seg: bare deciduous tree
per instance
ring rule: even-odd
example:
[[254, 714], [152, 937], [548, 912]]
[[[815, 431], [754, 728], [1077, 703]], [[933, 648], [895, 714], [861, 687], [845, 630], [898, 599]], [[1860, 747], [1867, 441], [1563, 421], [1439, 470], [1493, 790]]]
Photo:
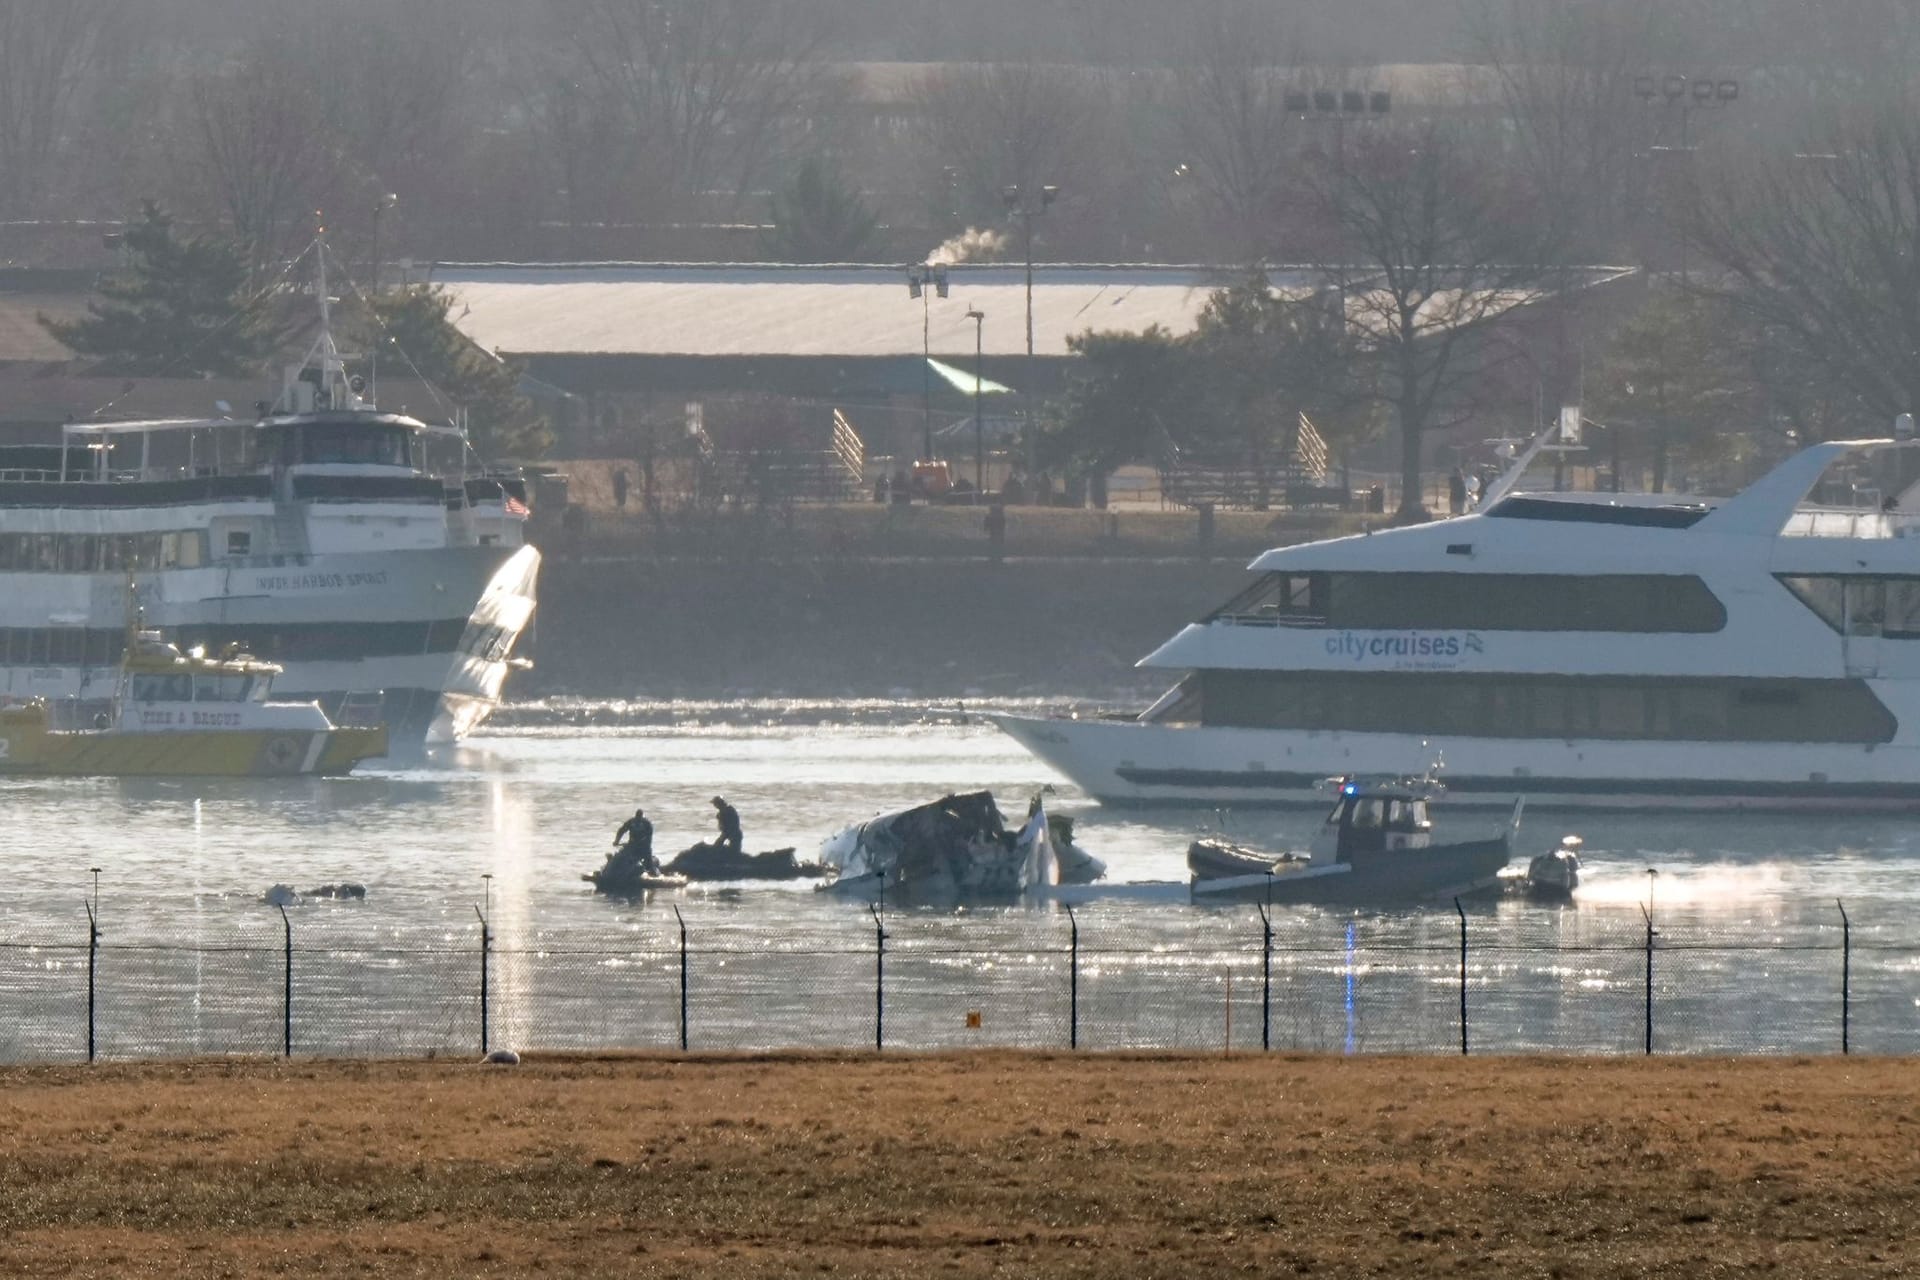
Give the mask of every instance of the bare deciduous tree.
[[1184, 52], [1173, 71], [1168, 106], [1172, 133], [1180, 154], [1174, 175], [1197, 188], [1225, 240], [1225, 259], [1243, 261], [1271, 254], [1283, 197], [1298, 181], [1299, 124], [1285, 104], [1293, 58], [1272, 14], [1230, 5], [1199, 14]]
[[[941, 211], [966, 223], [1003, 217], [1002, 192], [1012, 186], [1030, 194], [1047, 185], [1085, 189], [1080, 179], [1090, 171], [1089, 145], [1105, 94], [1099, 73], [1090, 68], [1063, 68], [1023, 62], [945, 66], [922, 76], [913, 89], [922, 154], [930, 165], [950, 172], [957, 206]], [[936, 190], [946, 184], [928, 179], [923, 189]]]
[[54, 163], [68, 137], [81, 84], [93, 60], [103, 28], [117, 10], [111, 0], [0, 0], [0, 210], [15, 217], [45, 202], [58, 166]]
[[197, 76], [189, 87], [184, 135], [184, 165], [201, 195], [258, 265], [283, 254], [311, 232], [313, 211], [320, 208], [338, 173], [338, 156], [323, 115], [310, 94], [280, 61], [278, 49], [261, 48], [234, 66]]
[[1489, 74], [1513, 129], [1514, 159], [1539, 194], [1539, 213], [1556, 224], [1555, 240], [1576, 255], [1605, 257], [1623, 249], [1628, 221], [1643, 202], [1648, 166], [1641, 151], [1648, 110], [1635, 94], [1636, 79], [1652, 72], [1670, 52], [1680, 5], [1654, 0], [1480, 0], [1468, 14], [1465, 36], [1473, 58]]
[[720, 190], [737, 196], [754, 186], [787, 125], [805, 118], [811, 98], [822, 91], [821, 30], [809, 9], [793, 0], [554, 0], [558, 17], [573, 24], [576, 56], [590, 86], [618, 111], [635, 144], [633, 154], [644, 182], [696, 197]]
[[1851, 406], [1837, 420], [1882, 427], [1896, 414], [1920, 409], [1920, 255], [1920, 124], [1902, 93], [1859, 108], [1812, 139], [1801, 153], [1757, 160], [1742, 174], [1726, 173], [1700, 184], [1685, 227], [1691, 241], [1719, 272], [1695, 283], [1740, 313], [1774, 342], [1773, 363], [1794, 370], [1811, 402]]
[[1479, 374], [1475, 331], [1541, 296], [1551, 284], [1553, 253], [1542, 225], [1480, 143], [1448, 125], [1428, 124], [1373, 133], [1361, 138], [1351, 154], [1327, 158], [1312, 170], [1313, 189], [1325, 223], [1345, 238], [1345, 264], [1326, 269], [1343, 298], [1348, 321], [1378, 363], [1377, 394], [1393, 411], [1400, 437], [1402, 490], [1398, 519], [1426, 519], [1422, 498], [1422, 445], [1428, 429], [1451, 424], [1444, 415]]
[[401, 197], [382, 231], [391, 246], [400, 243], [410, 227], [445, 233], [472, 214], [463, 193], [453, 188], [454, 179], [482, 134], [475, 121], [485, 117], [475, 87], [485, 72], [479, 26], [463, 0], [413, 0], [402, 6], [383, 0], [337, 0], [333, 8], [298, 26], [287, 42], [303, 49], [305, 56], [291, 66], [335, 140], [341, 174], [348, 181], [339, 194], [351, 207], [328, 210], [330, 219], [359, 242], [367, 239], [376, 202], [388, 191]]

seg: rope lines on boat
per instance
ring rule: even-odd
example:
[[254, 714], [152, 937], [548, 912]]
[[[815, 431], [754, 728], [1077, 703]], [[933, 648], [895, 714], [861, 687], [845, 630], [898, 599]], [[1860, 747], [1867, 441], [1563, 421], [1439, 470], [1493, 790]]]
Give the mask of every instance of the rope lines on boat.
[[[146, 375], [149, 379], [166, 377], [187, 366], [217, 338], [250, 313], [252, 308], [281, 288], [294, 270], [320, 242], [317, 238], [307, 248], [286, 263], [264, 286], [247, 296], [242, 306], [236, 309], [228, 318], [201, 335], [200, 339], [154, 373]], [[87, 414], [87, 419], [96, 419], [111, 410], [135, 390], [139, 382], [131, 378], [122, 391]]]

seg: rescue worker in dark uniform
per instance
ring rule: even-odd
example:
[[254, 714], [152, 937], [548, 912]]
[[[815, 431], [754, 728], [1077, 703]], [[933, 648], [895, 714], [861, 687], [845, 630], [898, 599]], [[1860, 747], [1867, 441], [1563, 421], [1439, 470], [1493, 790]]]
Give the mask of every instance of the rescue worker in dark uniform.
[[644, 810], [637, 808], [633, 816], [618, 829], [615, 840], [618, 847], [609, 862], [625, 868], [628, 864], [635, 864], [631, 869], [641, 872], [654, 873], [660, 869], [652, 851], [653, 825], [644, 815]]
[[738, 812], [720, 796], [714, 796], [711, 802], [715, 809], [719, 831], [718, 846], [729, 849], [737, 855], [743, 853], [743, 834]]

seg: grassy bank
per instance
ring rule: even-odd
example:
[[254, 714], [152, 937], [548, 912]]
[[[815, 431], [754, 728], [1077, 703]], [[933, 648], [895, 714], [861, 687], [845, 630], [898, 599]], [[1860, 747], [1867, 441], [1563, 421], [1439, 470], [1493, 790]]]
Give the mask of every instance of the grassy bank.
[[506, 1068], [431, 1063], [184, 1065], [0, 1071], [6, 1158], [0, 1165], [0, 1268], [9, 1274], [643, 1275], [1050, 1276], [1336, 1275], [1675, 1276], [1910, 1274], [1920, 1259], [1920, 1086], [1910, 1063], [1891, 1061], [1232, 1059], [986, 1055], [914, 1059], [556, 1060]]

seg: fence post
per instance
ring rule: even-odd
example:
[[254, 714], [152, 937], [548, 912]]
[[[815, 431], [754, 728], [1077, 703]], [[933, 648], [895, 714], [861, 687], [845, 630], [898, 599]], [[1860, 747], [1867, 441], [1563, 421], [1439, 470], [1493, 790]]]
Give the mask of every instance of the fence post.
[[1644, 1053], [1649, 1056], [1653, 1051], [1653, 961], [1656, 930], [1648, 909], [1643, 905], [1641, 909], [1645, 923], [1645, 982], [1644, 1005], [1645, 1014], [1644, 1033]]
[[1842, 1018], [1842, 1053], [1847, 1056], [1850, 1052], [1850, 922], [1843, 903], [1836, 898], [1836, 906], [1841, 914], [1843, 925]]
[[1468, 986], [1468, 921], [1457, 895], [1453, 900], [1459, 917], [1460, 927], [1459, 1001], [1460, 1015], [1460, 1050], [1463, 1056], [1469, 1055]]
[[1078, 939], [1077, 920], [1071, 904], [1065, 904], [1070, 923], [1070, 1049], [1077, 1050], [1078, 1036]]
[[688, 985], [689, 961], [686, 925], [677, 904], [673, 908], [679, 928], [680, 1023], [680, 1046], [682, 1053], [689, 1050], [689, 1027], [688, 1010], [689, 1006]]
[[882, 1051], [884, 1042], [884, 965], [886, 933], [882, 919], [877, 908], [871, 905], [870, 910], [876, 925], [876, 984], [875, 1044], [876, 1052]]
[[1270, 1011], [1271, 965], [1273, 934], [1270, 917], [1266, 907], [1261, 905], [1259, 911], [1263, 926], [1262, 1052], [1270, 1052]]
[[293, 948], [290, 919], [283, 904], [278, 908], [282, 916], [285, 937], [283, 1001], [283, 1057], [291, 1058], [293, 978]]
[[476, 914], [482, 924], [480, 979], [480, 1023], [481, 1053], [484, 1058], [490, 1051], [489, 998], [489, 963], [491, 938], [490, 927], [486, 916], [477, 905]]
[[97, 917], [92, 902], [86, 904], [89, 925], [88, 938], [87, 1030], [87, 1060], [90, 1064], [96, 1060], [96, 984], [95, 975], [97, 959], [98, 941]]

